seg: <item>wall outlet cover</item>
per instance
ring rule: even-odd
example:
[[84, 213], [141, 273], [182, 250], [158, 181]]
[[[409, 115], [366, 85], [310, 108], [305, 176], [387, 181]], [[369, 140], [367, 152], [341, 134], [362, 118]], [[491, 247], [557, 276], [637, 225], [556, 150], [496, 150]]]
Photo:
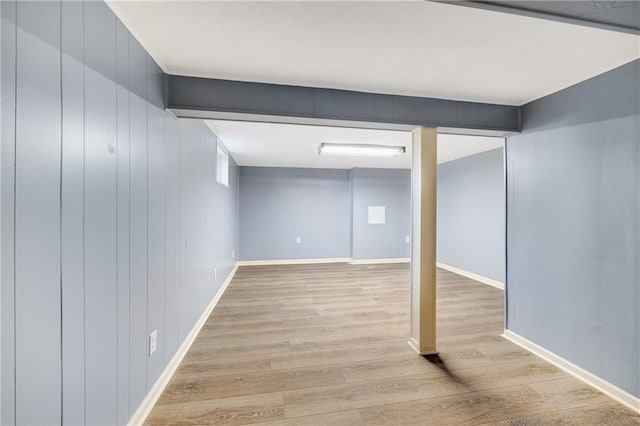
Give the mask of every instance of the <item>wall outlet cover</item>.
[[300, 244], [301, 242], [301, 238], [302, 237], [298, 236], [296, 238], [296, 243]]
[[157, 348], [157, 330], [154, 330], [149, 336], [149, 356], [153, 355]]

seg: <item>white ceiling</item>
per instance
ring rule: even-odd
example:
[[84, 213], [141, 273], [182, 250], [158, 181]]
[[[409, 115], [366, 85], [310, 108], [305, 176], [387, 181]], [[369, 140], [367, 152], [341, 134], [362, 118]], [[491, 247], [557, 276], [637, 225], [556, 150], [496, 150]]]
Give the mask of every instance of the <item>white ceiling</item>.
[[[380, 168], [411, 168], [411, 132], [334, 127], [233, 121], [207, 120], [207, 124], [219, 138], [239, 165], [248, 166], [331, 168], [350, 168], [357, 167]], [[478, 153], [502, 147], [503, 138], [439, 134], [438, 139], [438, 163], [442, 163]], [[408, 151], [397, 158], [386, 158], [319, 155], [318, 150], [321, 142], [335, 142], [405, 146]]]
[[517, 105], [539, 98], [609, 70], [640, 57], [640, 36], [502, 13], [427, 1], [305, 1], [301, 2], [191, 1], [143, 1], [109, 0], [108, 4], [165, 71], [171, 74], [399, 94]]

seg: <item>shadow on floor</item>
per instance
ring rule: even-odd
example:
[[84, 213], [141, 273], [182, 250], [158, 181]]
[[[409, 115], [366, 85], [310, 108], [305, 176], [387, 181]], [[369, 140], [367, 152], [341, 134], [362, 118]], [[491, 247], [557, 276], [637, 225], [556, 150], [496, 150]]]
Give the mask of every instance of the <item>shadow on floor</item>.
[[469, 387], [467, 382], [457, 375], [450, 370], [447, 366], [445, 362], [440, 356], [439, 354], [433, 354], [429, 355], [423, 355], [424, 360], [425, 359], [438, 368], [444, 373], [453, 381], [467, 388]]

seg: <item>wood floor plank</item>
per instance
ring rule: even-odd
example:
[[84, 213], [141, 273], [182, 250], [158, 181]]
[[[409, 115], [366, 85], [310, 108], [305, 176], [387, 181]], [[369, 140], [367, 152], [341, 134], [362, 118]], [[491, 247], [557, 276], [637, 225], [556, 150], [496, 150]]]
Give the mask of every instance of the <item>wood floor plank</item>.
[[154, 426], [169, 425], [240, 425], [257, 423], [284, 418], [283, 394], [262, 394], [245, 397], [190, 401], [172, 405], [157, 405], [152, 411], [145, 424]]
[[474, 425], [499, 420], [513, 414], [525, 416], [535, 412], [535, 408], [527, 403], [538, 396], [534, 391], [526, 386], [501, 388], [493, 392], [471, 392], [436, 398], [376, 406], [359, 410], [365, 425], [421, 425], [425, 424], [436, 425]]
[[440, 356], [427, 359], [417, 356], [408, 345], [410, 313], [409, 268], [407, 264], [370, 265], [322, 264], [241, 267], [189, 351], [147, 420], [149, 425], [228, 425], [259, 424], [287, 426], [300, 425], [459, 425], [500, 424], [639, 425], [640, 417], [609, 398], [503, 338], [503, 291], [443, 270], [437, 269], [437, 339]]
[[177, 372], [157, 403], [158, 405], [171, 404], [200, 400], [206, 400], [236, 396], [275, 392], [286, 390], [339, 384], [346, 383], [345, 379], [340, 368], [327, 366], [305, 368], [230, 374], [219, 376], [214, 376]]
[[322, 388], [311, 388], [293, 392], [288, 392], [285, 396], [285, 417], [295, 417], [375, 406], [396, 402], [418, 400], [465, 392], [465, 386], [443, 375], [435, 373], [426, 375], [394, 377], [389, 379], [374, 380], [362, 383]]
[[350, 410], [348, 411], [344, 411], [313, 416], [305, 416], [301, 418], [292, 418], [284, 420], [279, 420], [271, 422], [260, 423], [261, 426], [296, 426], [300, 425], [309, 426], [363, 426], [364, 424], [360, 416], [359, 410]]
[[626, 425], [624, 426], [640, 425], [640, 418], [630, 410], [620, 409], [619, 404], [611, 401], [587, 407], [582, 407], [571, 409], [567, 409], [550, 413], [501, 421], [483, 425], [484, 426], [494, 425], [497, 426], [553, 426], [558, 425], [573, 426], [596, 425]]

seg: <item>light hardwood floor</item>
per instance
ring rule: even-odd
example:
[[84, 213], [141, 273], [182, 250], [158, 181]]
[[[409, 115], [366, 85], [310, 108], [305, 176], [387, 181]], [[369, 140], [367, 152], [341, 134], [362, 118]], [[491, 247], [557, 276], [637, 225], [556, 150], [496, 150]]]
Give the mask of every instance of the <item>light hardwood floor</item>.
[[415, 354], [407, 343], [409, 332], [409, 268], [407, 264], [370, 265], [323, 264], [309, 265], [241, 267], [147, 420], [148, 425], [187, 424], [232, 425], [262, 423], [273, 425], [466, 425], [505, 424], [640, 425], [640, 417], [619, 404], [501, 337], [503, 329], [503, 291], [442, 270], [437, 270], [439, 360], [428, 360]]

